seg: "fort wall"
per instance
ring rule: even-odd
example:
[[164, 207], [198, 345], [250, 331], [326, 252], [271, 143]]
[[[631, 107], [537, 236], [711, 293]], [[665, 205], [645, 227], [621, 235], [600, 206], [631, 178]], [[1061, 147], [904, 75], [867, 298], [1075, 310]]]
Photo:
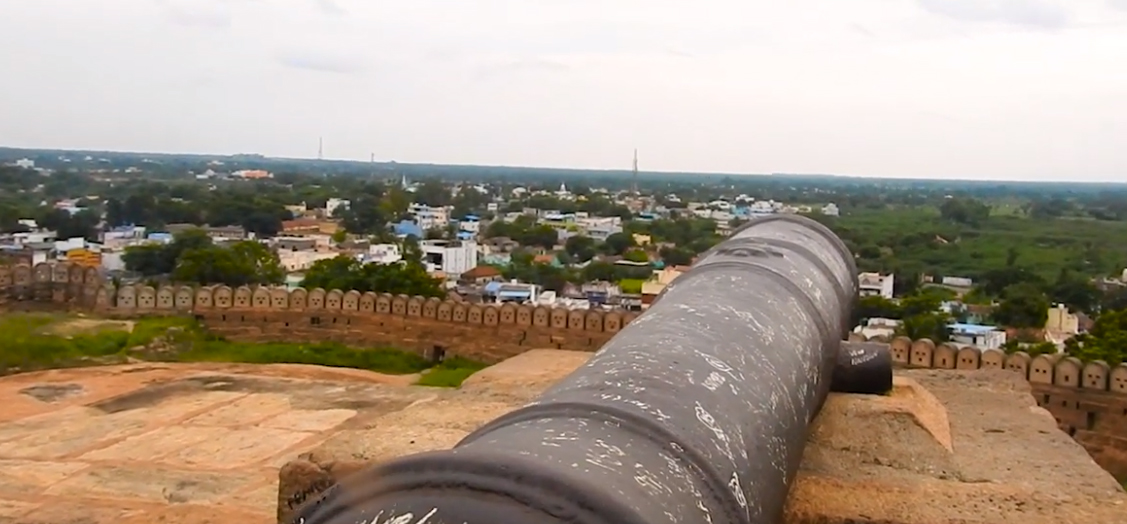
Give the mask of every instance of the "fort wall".
[[[494, 363], [538, 347], [594, 352], [637, 316], [633, 313], [592, 311], [508, 304], [499, 307], [420, 297], [333, 290], [171, 286], [158, 288], [128, 285], [118, 287], [106, 281], [97, 270], [60, 263], [35, 265], [0, 266], [0, 309], [43, 307], [89, 312], [109, 317], [126, 318], [150, 315], [193, 315], [213, 332], [237, 341], [334, 341], [356, 346], [389, 346], [414, 350], [430, 358], [454, 355]], [[1032, 357], [1022, 352], [1007, 355], [1002, 351], [899, 337], [888, 341], [894, 362], [905, 367], [963, 370], [998, 368], [1016, 372], [1031, 383], [1037, 403], [1053, 414], [1060, 428], [1079, 441], [1100, 464], [1118, 478], [1127, 478], [1127, 363], [1114, 366], [1099, 361], [1087, 363], [1062, 355]]]

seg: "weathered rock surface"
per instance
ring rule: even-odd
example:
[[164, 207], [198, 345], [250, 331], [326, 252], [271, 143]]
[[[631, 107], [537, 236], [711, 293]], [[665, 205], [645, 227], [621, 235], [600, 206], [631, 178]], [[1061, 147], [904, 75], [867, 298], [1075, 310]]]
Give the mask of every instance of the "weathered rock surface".
[[[47, 372], [0, 378], [0, 524], [271, 523], [338, 478], [370, 463], [418, 451], [449, 447], [477, 426], [528, 401], [589, 358], [589, 352], [532, 351], [476, 374], [458, 391], [405, 386], [406, 379], [355, 371], [303, 366], [183, 365], [150, 364]], [[790, 523], [1100, 523], [1127, 523], [1127, 495], [1034, 403], [1026, 383], [1005, 372], [919, 371], [900, 372], [893, 395], [868, 397], [832, 395], [815, 426], [788, 508]]]

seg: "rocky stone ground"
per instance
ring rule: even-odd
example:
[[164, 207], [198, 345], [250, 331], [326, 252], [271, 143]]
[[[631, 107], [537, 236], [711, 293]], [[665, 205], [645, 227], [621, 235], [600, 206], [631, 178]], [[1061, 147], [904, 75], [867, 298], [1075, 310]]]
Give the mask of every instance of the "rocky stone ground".
[[285, 462], [321, 445], [362, 418], [361, 413], [394, 409], [436, 396], [434, 390], [407, 386], [412, 377], [389, 377], [362, 371], [286, 365], [168, 364], [137, 365], [48, 371], [0, 378], [0, 481], [0, 523], [36, 524], [263, 523], [275, 521], [278, 470]]
[[[449, 447], [475, 427], [525, 402], [587, 360], [589, 353], [535, 350], [476, 374], [459, 391], [408, 386], [412, 377], [390, 377], [362, 371], [290, 365], [148, 364], [50, 371], [0, 378], [0, 523], [37, 524], [268, 523], [338, 476], [370, 463], [413, 452]], [[831, 396], [813, 431], [801, 473], [789, 503], [788, 523], [1084, 523], [1127, 523], [1127, 495], [1030, 398], [1027, 384], [1004, 372], [905, 371], [891, 396]]]

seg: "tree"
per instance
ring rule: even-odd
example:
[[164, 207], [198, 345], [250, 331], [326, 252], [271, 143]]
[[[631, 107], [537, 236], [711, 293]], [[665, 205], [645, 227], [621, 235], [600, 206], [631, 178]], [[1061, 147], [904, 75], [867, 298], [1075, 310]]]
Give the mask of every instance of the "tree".
[[421, 268], [422, 258], [422, 250], [417, 238], [413, 235], [408, 235], [401, 241], [401, 252], [403, 260], [409, 264], [418, 264]]
[[342, 224], [347, 231], [358, 234], [374, 234], [388, 227], [389, 216], [385, 211], [386, 206], [381, 205], [381, 199], [370, 195], [360, 195], [353, 199], [350, 205], [342, 214]]
[[679, 247], [664, 247], [659, 250], [659, 255], [666, 266], [686, 266], [691, 265], [695, 254], [687, 249]]
[[283, 283], [285, 271], [281, 268], [277, 254], [259, 242], [248, 240], [235, 243], [229, 247], [213, 245], [184, 251], [179, 257], [172, 273], [173, 280], [180, 282], [191, 282], [201, 284], [224, 284], [233, 287], [247, 285], [274, 285]]
[[956, 197], [946, 199], [940, 207], [941, 216], [945, 219], [960, 224], [978, 226], [985, 222], [990, 213], [990, 206], [975, 199]]
[[624, 253], [624, 259], [631, 262], [642, 263], [648, 263], [649, 259], [648, 255], [643, 250], [634, 248], [635, 249], [630, 249]]
[[914, 340], [923, 338], [927, 338], [937, 343], [948, 341], [950, 337], [949, 327], [950, 317], [942, 312], [935, 312], [915, 315], [903, 318], [896, 331], [898, 335], [906, 336]]
[[604, 245], [606, 253], [613, 255], [622, 255], [630, 248], [635, 246], [633, 236], [624, 232], [612, 233], [607, 238]]
[[546, 225], [537, 225], [522, 231], [518, 231], [516, 236], [511, 237], [522, 245], [542, 247], [546, 249], [552, 249], [557, 243], [559, 238], [559, 234], [552, 226]]
[[204, 230], [197, 228], [191, 228], [176, 234], [170, 244], [148, 244], [126, 248], [123, 259], [127, 270], [137, 272], [144, 276], [166, 275], [173, 272], [181, 255], [187, 251], [211, 247], [214, 243]]
[[993, 312], [994, 320], [1004, 325], [1017, 328], [1039, 328], [1044, 326], [1047, 319], [1050, 302], [1043, 292], [1037, 286], [1027, 283], [1013, 285], [1005, 289], [1002, 300]]
[[592, 259], [596, 253], [596, 242], [591, 237], [580, 235], [576, 235], [568, 238], [565, 242], [564, 248], [567, 253], [577, 261], [582, 262], [586, 262]]
[[302, 285], [308, 289], [319, 288], [395, 294], [418, 295], [428, 297], [444, 297], [445, 293], [439, 281], [428, 274], [423, 266], [417, 262], [408, 261], [390, 264], [365, 264], [352, 257], [342, 255], [334, 258], [317, 261], [306, 272]]
[[1127, 360], [1127, 309], [1107, 312], [1098, 318], [1089, 332], [1069, 339], [1065, 344], [1065, 351], [1072, 356], [1076, 357], [1083, 361], [1103, 360], [1111, 366], [1115, 366]]
[[859, 298], [856, 306], [853, 311], [853, 326], [859, 325], [865, 320], [871, 318], [877, 318], [900, 319], [903, 315], [903, 309], [896, 303], [879, 295], [872, 295]]
[[1097, 311], [1101, 297], [1099, 291], [1091, 280], [1073, 271], [1062, 268], [1055, 283], [1051, 287], [1048, 293], [1053, 302], [1062, 303], [1074, 310], [1089, 313]]

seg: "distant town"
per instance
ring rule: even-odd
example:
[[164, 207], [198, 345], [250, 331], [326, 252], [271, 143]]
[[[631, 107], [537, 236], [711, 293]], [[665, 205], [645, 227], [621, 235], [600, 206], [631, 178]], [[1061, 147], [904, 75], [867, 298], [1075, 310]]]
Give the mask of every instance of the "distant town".
[[255, 157], [161, 157], [5, 150], [0, 159], [0, 256], [11, 264], [62, 261], [99, 269], [116, 283], [181, 283], [348, 289], [433, 296], [480, 304], [520, 303], [579, 309], [644, 310], [704, 252], [752, 218], [779, 214], [802, 214], [826, 224], [848, 243], [861, 269], [855, 332], [868, 338], [911, 337], [1013, 351], [1075, 355], [1086, 360], [1123, 361], [1124, 349], [1102, 342], [1099, 318], [1115, 319], [1127, 306], [1127, 249], [1120, 240], [1127, 237], [1127, 190], [1121, 188], [926, 181], [885, 181], [823, 177], [667, 175], [629, 170], [611, 173], [491, 168], [273, 160]]

